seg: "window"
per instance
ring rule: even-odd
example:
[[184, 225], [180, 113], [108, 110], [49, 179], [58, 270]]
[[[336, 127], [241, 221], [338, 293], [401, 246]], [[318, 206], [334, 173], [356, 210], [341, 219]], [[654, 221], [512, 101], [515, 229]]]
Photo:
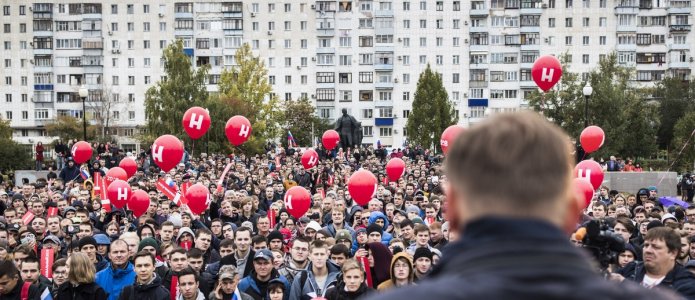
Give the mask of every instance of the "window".
[[360, 101], [373, 101], [373, 91], [369, 90], [362, 90], [358, 93], [360, 93]]
[[339, 83], [352, 83], [352, 73], [339, 73]]
[[565, 18], [565, 27], [572, 27], [572, 18]]
[[606, 40], [607, 40], [606, 36], [600, 36], [599, 39], [599, 44], [602, 45], [606, 45]]
[[410, 101], [410, 92], [403, 92], [403, 101]]
[[599, 19], [599, 27], [606, 27], [607, 25], [607, 19], [606, 17], [602, 17], [600, 18]]
[[339, 101], [342, 102], [351, 102], [352, 100], [352, 91], [350, 90], [341, 90], [339, 93]]
[[368, 137], [373, 136], [373, 127], [371, 126], [362, 126], [363, 134], [363, 136], [367, 136]]
[[44, 120], [49, 118], [49, 110], [47, 109], [36, 109], [35, 112], [35, 119], [40, 120]]
[[316, 101], [334, 101], [335, 99], [335, 89], [321, 89], [321, 88], [316, 90]]
[[373, 118], [373, 109], [362, 109], [362, 118], [365, 119], [369, 119]]
[[582, 44], [585, 45], [585, 46], [590, 44], [590, 40], [589, 36], [583, 36], [582, 39]]
[[589, 64], [589, 56], [588, 54], [584, 54], [582, 57], [582, 63], [587, 64]]
[[586, 17], [584, 17], [582, 23], [583, 23], [583, 27], [589, 27], [590, 25], [590, 18]]
[[572, 36], [566, 36], [565, 39], [565, 45], [569, 46], [572, 45]]
[[316, 82], [319, 83], [334, 83], [335, 81], [335, 73], [331, 72], [317, 72], [316, 75]]
[[392, 135], [392, 128], [390, 127], [380, 127], [379, 130], [380, 136], [383, 137], [391, 137]]
[[372, 83], [373, 81], [373, 72], [359, 72], [359, 82], [362, 83]]

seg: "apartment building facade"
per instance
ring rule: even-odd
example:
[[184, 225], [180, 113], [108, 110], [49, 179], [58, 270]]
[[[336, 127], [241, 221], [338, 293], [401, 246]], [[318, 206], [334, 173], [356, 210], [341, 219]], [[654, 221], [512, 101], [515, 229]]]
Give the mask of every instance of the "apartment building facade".
[[0, 63], [0, 102], [0, 114], [11, 121], [15, 138], [22, 143], [50, 142], [53, 138], [46, 136], [45, 125], [62, 114], [83, 118], [82, 102], [78, 94], [79, 87], [85, 85], [88, 89], [86, 116], [90, 122], [109, 120], [110, 133], [119, 136], [119, 142], [126, 150], [137, 150], [136, 134], [145, 121], [143, 106], [145, 91], [163, 76], [162, 50], [175, 39], [183, 39], [185, 51], [195, 66], [210, 64], [208, 90], [215, 93], [222, 69], [235, 65], [234, 52], [245, 42], [265, 61], [274, 95], [283, 101], [306, 97], [314, 103], [320, 117], [335, 121], [344, 107], [362, 123], [365, 143], [401, 147], [407, 140], [404, 127], [410, 113], [419, 75], [428, 64], [439, 73], [456, 108], [460, 125], [469, 126], [491, 113], [524, 109], [526, 95], [537, 88], [530, 77], [531, 64], [541, 55], [568, 53], [571, 58], [571, 70], [586, 77], [603, 56], [616, 51], [620, 64], [635, 68], [635, 83], [648, 85], [666, 76], [690, 78], [693, 65], [692, 4], [690, 0], [512, 0], [282, 1], [261, 0], [175, 2], [160, 0], [128, 3], [116, 0], [88, 3], [63, 0], [35, 2], [3, 0]]

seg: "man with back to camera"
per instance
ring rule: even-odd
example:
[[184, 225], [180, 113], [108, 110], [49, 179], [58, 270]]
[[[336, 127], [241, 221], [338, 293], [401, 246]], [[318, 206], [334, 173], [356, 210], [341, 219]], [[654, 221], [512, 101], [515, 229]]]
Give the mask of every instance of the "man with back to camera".
[[459, 135], [449, 149], [445, 164], [448, 182], [445, 186], [451, 229], [459, 231], [460, 238], [447, 246], [441, 259], [428, 276], [415, 285], [366, 298], [383, 300], [418, 299], [591, 299], [599, 295], [603, 299], [678, 299], [675, 295], [665, 291], [647, 290], [627, 282], [620, 285], [604, 280], [591, 265], [585, 254], [570, 244], [567, 237], [575, 227], [581, 212], [572, 183], [573, 160], [568, 135], [533, 112], [513, 114], [502, 114], [492, 117]]

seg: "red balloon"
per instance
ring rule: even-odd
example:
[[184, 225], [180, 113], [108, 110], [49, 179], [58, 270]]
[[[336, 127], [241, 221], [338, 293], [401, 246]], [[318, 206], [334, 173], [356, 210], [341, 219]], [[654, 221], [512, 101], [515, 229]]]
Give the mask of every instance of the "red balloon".
[[153, 145], [151, 154], [154, 161], [160, 168], [162, 171], [167, 172], [176, 166], [181, 160], [184, 154], [184, 150], [182, 142], [179, 139], [172, 135], [163, 135], [156, 139]]
[[226, 136], [230, 143], [235, 146], [239, 146], [248, 140], [251, 135], [252, 128], [250, 123], [248, 119], [244, 116], [236, 115], [229, 119], [226, 124], [225, 129]]
[[316, 166], [319, 162], [319, 155], [315, 150], [310, 148], [311, 149], [306, 149], [302, 155], [302, 167], [303, 165], [305, 170], [308, 170]]
[[288, 190], [285, 194], [284, 199], [284, 203], [287, 210], [290, 214], [296, 218], [300, 218], [307, 212], [310, 207], [311, 203], [311, 195], [304, 187], [298, 186], [294, 186]]
[[199, 215], [203, 213], [208, 208], [209, 202], [209, 190], [205, 186], [200, 183], [190, 186], [186, 191], [185, 196], [187, 200], [187, 204], [190, 210], [195, 214]]
[[587, 179], [591, 184], [596, 191], [599, 188], [603, 182], [604, 174], [600, 164], [595, 161], [591, 160], [583, 160], [575, 166], [574, 171], [574, 178], [580, 178]]
[[150, 199], [147, 193], [143, 190], [135, 190], [131, 195], [127, 203], [127, 208], [132, 211], [134, 216], [139, 218], [141, 216], [146, 212], [149, 207], [150, 203]]
[[199, 107], [190, 107], [185, 113], [182, 120], [182, 125], [184, 129], [191, 139], [198, 139], [205, 135], [211, 124], [211, 120], [208, 112], [206, 109]]
[[340, 137], [337, 131], [333, 130], [328, 130], [326, 131], [325, 131], [322, 137], [322, 141], [324, 148], [330, 151], [334, 149], [340, 141]]
[[72, 145], [71, 152], [73, 159], [76, 164], [81, 164], [90, 160], [93, 154], [93, 150], [90, 144], [84, 141], [80, 141]]
[[117, 180], [120, 180], [127, 181], [128, 177], [126, 171], [123, 169], [119, 167], [113, 167], [106, 172], [104, 177], [105, 183], [107, 190], [110, 185], [111, 184]]
[[386, 172], [389, 178], [389, 180], [393, 182], [398, 181], [398, 179], [402, 177], [405, 172], [405, 168], [406, 166], [404, 161], [400, 158], [394, 157], [396, 158], [391, 158], [388, 162], [386, 166]]
[[594, 190], [592, 184], [587, 180], [583, 178], [575, 178], [574, 181], [575, 188], [575, 192], [577, 193], [580, 198], [578, 199], [579, 205], [582, 210], [587, 208], [591, 202], [594, 194]]
[[581, 133], [580, 138], [580, 142], [584, 151], [588, 154], [597, 151], [603, 144], [605, 140], [605, 133], [600, 127], [596, 126], [587, 126]]
[[545, 55], [540, 57], [535, 61], [531, 71], [533, 79], [539, 88], [545, 91], [550, 90], [560, 79], [562, 75], [562, 68], [559, 60], [554, 56], [549, 55]]
[[129, 184], [123, 180], [117, 179], [108, 186], [107, 191], [107, 195], [109, 200], [112, 205], [119, 209], [124, 207], [128, 202], [129, 199], [133, 192], [132, 191]]
[[136, 172], [137, 170], [137, 164], [133, 158], [129, 157], [124, 157], [119, 163], [119, 167], [123, 169], [126, 173], [128, 178], [132, 177]]
[[457, 136], [465, 130], [465, 128], [461, 126], [457, 125], [451, 125], [445, 129], [441, 136], [440, 143], [441, 148], [445, 156], [448, 151], [448, 147], [453, 144]]
[[348, 183], [348, 191], [351, 196], [359, 205], [363, 206], [367, 204], [372, 198], [376, 192], [377, 188], [377, 178], [369, 171], [363, 169], [356, 172], [349, 178]]

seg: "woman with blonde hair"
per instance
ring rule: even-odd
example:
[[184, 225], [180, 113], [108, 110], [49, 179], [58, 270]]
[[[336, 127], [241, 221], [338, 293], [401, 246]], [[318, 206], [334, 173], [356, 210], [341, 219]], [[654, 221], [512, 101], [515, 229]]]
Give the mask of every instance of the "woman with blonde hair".
[[96, 270], [93, 264], [85, 254], [78, 252], [73, 252], [67, 260], [68, 274], [68, 280], [59, 286], [58, 289], [56, 300], [106, 300], [108, 297], [105, 291], [95, 283], [95, 276]]

